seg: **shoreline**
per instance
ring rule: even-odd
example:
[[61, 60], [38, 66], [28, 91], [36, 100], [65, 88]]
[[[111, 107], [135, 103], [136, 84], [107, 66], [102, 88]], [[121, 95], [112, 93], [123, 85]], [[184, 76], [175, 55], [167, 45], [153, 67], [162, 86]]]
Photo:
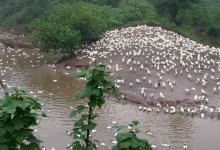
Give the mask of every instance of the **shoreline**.
[[[179, 76], [175, 77], [171, 70], [166, 72], [163, 77], [167, 80], [176, 80], [178, 83], [177, 88], [172, 89], [167, 91], [167, 88], [158, 87], [154, 88], [148, 84], [147, 85], [142, 83], [138, 84], [133, 87], [129, 87], [129, 83], [119, 83], [120, 87], [120, 93], [125, 97], [124, 99], [134, 103], [140, 104], [146, 106], [156, 106], [157, 102], [164, 106], [170, 106], [197, 107], [204, 103], [203, 101], [193, 100], [193, 94], [187, 94], [184, 92], [184, 88], [188, 88], [187, 86], [194, 87], [190, 80], [185, 79], [188, 71]], [[124, 56], [120, 56], [123, 52], [114, 51], [113, 49], [111, 53], [106, 52], [108, 51], [103, 52], [109, 55], [106, 57], [101, 54], [99, 55], [103, 51], [95, 50], [95, 43], [93, 43], [86, 48], [87, 49], [91, 48], [93, 50], [90, 52], [86, 52], [76, 53], [75, 55], [66, 57], [61, 61], [56, 64], [56, 67], [63, 72], [69, 71], [71, 70], [75, 70], [82, 67], [87, 67], [91, 64], [91, 60], [86, 57], [90, 57], [93, 52], [98, 53], [97, 55], [102, 57], [95, 56], [97, 63], [102, 63], [110, 66], [110, 70], [114, 75], [112, 79], [116, 81], [118, 80], [125, 79], [125, 82], [131, 80], [135, 80], [135, 78], [142, 78], [144, 74], [144, 71], [140, 70], [140, 72], [128, 72], [123, 70], [130, 69], [126, 65], [121, 62]], [[134, 37], [139, 35], [138, 31], [132, 29], [140, 27], [142, 26], [135, 26], [137, 27], [132, 27], [118, 29], [107, 31], [107, 36], [111, 32], [116, 32], [125, 36], [126, 40], [130, 37], [134, 38]], [[186, 43], [190, 42], [194, 43], [190, 39], [169, 30], [165, 30], [160, 27], [156, 27], [148, 26], [149, 28], [161, 30], [162, 36], [164, 33], [171, 34], [167, 37], [172, 38], [174, 35], [174, 45], [177, 37], [187, 41]], [[154, 64], [150, 63], [147, 68], [154, 72], [148, 78], [155, 82], [159, 81], [156, 76], [158, 75], [157, 69], [154, 69]], [[213, 101], [207, 105], [211, 107], [216, 107], [217, 103], [213, 100], [217, 98], [211, 94], [206, 97], [212, 97]], [[143, 87], [146, 88], [146, 92], [148, 96], [144, 97], [139, 93]], [[167, 95], [164, 99], [158, 96], [160, 91]], [[133, 31], [131, 32], [128, 36], [123, 30], [125, 30], [129, 28]], [[117, 71], [117, 65], [121, 67], [123, 71]], [[150, 93], [154, 93], [154, 98], [150, 97]], [[194, 93], [198, 95], [199, 91], [192, 91]], [[181, 64], [179, 64], [177, 68], [181, 69]], [[143, 58], [139, 56], [139, 60], [143, 60]], [[139, 33], [142, 37], [143, 32]], [[190, 73], [194, 73], [192, 71], [190, 68]], [[153, 32], [151, 36], [155, 36]], [[155, 52], [160, 52], [155, 49]], [[133, 68], [137, 65], [132, 65]], [[102, 39], [99, 40], [107, 42]], [[119, 37], [122, 39], [123, 42], [123, 37]], [[67, 65], [70, 69], [67, 69]], [[128, 74], [133, 74], [129, 76]], [[181, 88], [183, 88], [181, 93]], [[98, 41], [99, 46], [100, 42]], [[119, 41], [115, 41], [116, 43]], [[180, 81], [182, 84], [181, 86]]]
[[[157, 98], [152, 99], [148, 96], [149, 97], [144, 97], [138, 94], [137, 90], [141, 88], [137, 86], [133, 88], [133, 90], [128, 86], [130, 85], [125, 85], [128, 87], [123, 87], [120, 89], [120, 93], [125, 97], [124, 99], [128, 101], [146, 106], [156, 106], [157, 103], [162, 103], [160, 104], [164, 106], [171, 105], [175, 106], [192, 107], [198, 106], [203, 103], [200, 101], [193, 101], [188, 97], [184, 98], [183, 94], [183, 98], [182, 99], [177, 97], [173, 99], [165, 98], [165, 99], [157, 97]], [[60, 60], [59, 59], [55, 65], [58, 70], [64, 73], [68, 72], [73, 71], [79, 68], [86, 68], [90, 66], [89, 61], [90, 63], [90, 59], [85, 57], [86, 55], [82, 53], [77, 53], [75, 54], [66, 56], [65, 54]], [[5, 40], [9, 42], [9, 46], [6, 42], [6, 46], [8, 46], [23, 48], [32, 48], [32, 46], [24, 40], [24, 37], [23, 37], [2, 31], [1, 34], [4, 32], [3, 35], [5, 35], [3, 39], [7, 39]], [[109, 60], [104, 60], [100, 59], [99, 61], [98, 59], [98, 63], [102, 63], [108, 65], [109, 65]], [[117, 62], [118, 64], [121, 58], [117, 58], [111, 66], [116, 65]], [[127, 73], [120, 73], [122, 74], [115, 75], [113, 78], [116, 80], [118, 76], [124, 76], [122, 75]], [[117, 73], [114, 68], [109, 70], [115, 74], [117, 74]], [[157, 90], [153, 88], [150, 88], [148, 94], [152, 92], [152, 90], [155, 91]], [[165, 30], [161, 27], [153, 26], [149, 26], [152, 28], [162, 28], [162, 30]], [[119, 31], [125, 28], [121, 27], [120, 29], [113, 29]], [[93, 43], [88, 46], [94, 46]], [[131, 77], [133, 78], [136, 76], [135, 74]], [[136, 28], [131, 26], [128, 28]], [[170, 30], [166, 30], [167, 32], [171, 32]], [[212, 104], [210, 106], [216, 107]], [[112, 30], [110, 31], [106, 31], [109, 32], [114, 31]], [[182, 78], [178, 78], [179, 81]], [[175, 34], [180, 35], [176, 33], [175, 31]], [[0, 41], [1, 43], [1, 39], [0, 37]], [[129, 76], [127, 80], [129, 80]], [[122, 98], [117, 98], [120, 99]]]

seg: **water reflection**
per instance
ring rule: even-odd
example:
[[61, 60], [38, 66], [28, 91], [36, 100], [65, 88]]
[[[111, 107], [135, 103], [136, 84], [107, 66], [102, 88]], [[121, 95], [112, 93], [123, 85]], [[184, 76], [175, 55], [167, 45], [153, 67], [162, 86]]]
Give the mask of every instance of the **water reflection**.
[[[42, 120], [38, 130], [39, 138], [44, 141], [44, 145], [49, 149], [53, 146], [59, 150], [64, 150], [67, 144], [71, 142], [71, 137], [66, 135], [66, 131], [70, 131], [72, 127], [72, 122], [69, 118], [69, 114], [71, 111], [70, 106], [74, 107], [81, 102], [73, 101], [73, 93], [83, 87], [83, 82], [75, 79], [60, 72], [54, 72], [53, 69], [45, 65], [45, 61], [53, 62], [58, 58], [47, 55], [41, 58], [39, 58], [42, 54], [38, 55], [37, 51], [26, 49], [19, 52], [14, 52], [14, 51], [2, 53], [0, 55], [0, 60], [1, 58], [3, 63], [1, 66], [1, 70], [6, 69], [6, 74], [1, 76], [1, 78], [7, 81], [11, 85], [17, 85], [26, 87], [30, 91], [33, 96], [35, 95], [41, 99], [44, 102], [43, 111], [48, 114], [48, 118], [46, 120]], [[127, 124], [134, 120], [139, 120], [141, 124], [140, 128], [142, 131], [138, 136], [149, 139], [150, 143], [157, 145], [158, 149], [164, 150], [167, 149], [175, 150], [182, 149], [183, 143], [187, 143], [190, 150], [205, 150], [210, 149], [217, 150], [220, 144], [217, 140], [220, 139], [220, 134], [218, 134], [219, 126], [220, 121], [215, 118], [213, 119], [208, 118], [204, 119], [197, 117], [191, 118], [190, 116], [165, 114], [162, 112], [158, 114], [155, 112], [148, 112], [139, 111], [137, 105], [129, 103], [125, 101], [120, 101], [112, 99], [106, 101], [106, 105], [100, 110], [96, 110], [99, 115], [96, 121], [98, 125], [97, 129], [97, 133], [93, 133], [93, 138], [98, 139], [104, 142], [109, 146], [113, 146], [110, 140], [114, 139], [113, 134], [116, 131], [106, 129], [106, 125], [112, 125], [110, 122], [115, 119], [119, 124]], [[161, 143], [166, 143], [171, 144], [171, 148], [161, 146]], [[15, 57], [17, 60], [15, 66], [11, 58]], [[154, 134], [150, 136], [145, 133], [149, 130]], [[21, 55], [24, 51], [27, 55]], [[100, 150], [105, 148], [99, 147]], [[54, 80], [58, 80], [55, 83]], [[42, 93], [38, 91], [44, 91]]]

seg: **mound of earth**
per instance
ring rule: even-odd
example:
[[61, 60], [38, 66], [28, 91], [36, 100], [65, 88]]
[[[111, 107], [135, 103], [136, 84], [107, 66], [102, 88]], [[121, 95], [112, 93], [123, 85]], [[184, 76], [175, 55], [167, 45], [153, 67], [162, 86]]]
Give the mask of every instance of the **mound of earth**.
[[123, 98], [146, 105], [155, 105], [159, 102], [165, 105], [169, 104], [170, 105], [193, 106], [203, 103], [215, 107], [220, 106], [220, 49], [203, 45], [191, 40], [171, 31], [165, 30], [159, 27], [154, 27], [144, 25], [140, 26], [124, 28], [106, 32], [100, 40], [77, 51], [74, 56], [65, 59], [56, 65], [61, 69], [66, 69], [80, 67], [86, 67], [94, 63], [95, 59], [97, 63], [103, 63], [108, 65], [109, 70], [113, 72], [115, 82], [119, 88]]

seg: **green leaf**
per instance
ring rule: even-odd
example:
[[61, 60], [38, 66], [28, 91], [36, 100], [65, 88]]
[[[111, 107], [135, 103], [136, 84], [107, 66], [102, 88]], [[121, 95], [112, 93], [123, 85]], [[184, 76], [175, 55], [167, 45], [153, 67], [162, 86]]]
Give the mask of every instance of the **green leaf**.
[[98, 71], [100, 71], [104, 72], [105, 70], [105, 65], [100, 65], [96, 67], [97, 72]]
[[91, 120], [93, 120], [99, 115], [94, 114], [91, 115]]
[[25, 138], [25, 136], [21, 135], [20, 136], [16, 136], [16, 140], [19, 144], [23, 142]]
[[29, 145], [22, 144], [21, 147], [22, 150], [39, 150], [39, 148], [38, 144], [34, 143], [30, 143]]
[[122, 142], [119, 144], [121, 148], [125, 148], [124, 149], [129, 147], [131, 145], [130, 142]]
[[140, 141], [134, 140], [134, 139], [130, 141], [130, 145], [134, 148], [137, 149], [139, 147], [143, 147], [144, 149], [145, 145], [145, 144]]
[[84, 114], [80, 116], [82, 117], [78, 120], [83, 121], [84, 121], [88, 119], [88, 114]]
[[5, 126], [6, 132], [7, 130], [10, 134], [11, 133], [15, 130], [13, 125], [9, 124]]
[[0, 128], [0, 136], [1, 136], [7, 133], [6, 127], [2, 128]]
[[75, 127], [80, 127], [85, 124], [84, 123], [83, 121], [76, 121], [74, 124]]
[[92, 130], [96, 127], [96, 123], [92, 122], [90, 122], [90, 123], [87, 128], [87, 129]]
[[103, 92], [102, 89], [93, 89], [92, 91], [92, 95], [99, 96], [97, 97], [102, 97], [103, 96]]
[[91, 73], [87, 73], [85, 76], [85, 77], [87, 80], [91, 79], [93, 75]]
[[104, 79], [104, 74], [102, 73], [101, 73], [94, 75], [93, 78], [95, 80], [98, 82], [99, 81], [103, 81]]
[[74, 72], [74, 76], [76, 76], [78, 78], [85, 77], [86, 74], [88, 74], [88, 71], [84, 70], [82, 71], [78, 71]]
[[87, 69], [91, 72], [93, 72], [94, 69], [95, 71], [96, 67], [97, 66], [92, 66]]
[[119, 92], [118, 89], [114, 88], [113, 90], [113, 94], [116, 96], [119, 96]]
[[80, 105], [75, 108], [77, 109], [75, 109], [71, 112], [70, 117], [75, 117], [75, 116], [83, 111], [85, 107], [82, 105]]
[[112, 128], [116, 128], [118, 132], [119, 131], [125, 129], [127, 129], [128, 126], [122, 125], [114, 125], [116, 126], [112, 126]]
[[92, 100], [91, 101], [90, 100], [88, 104], [89, 106], [90, 107], [95, 107], [96, 105], [96, 101]]
[[0, 144], [0, 149], [3, 150], [8, 150], [9, 148], [7, 144]]
[[27, 141], [29, 141], [31, 143], [41, 143], [43, 142], [39, 140], [32, 134], [31, 134], [27, 137]]
[[44, 119], [45, 118], [48, 116], [43, 112], [42, 111], [41, 115]]
[[117, 141], [120, 143], [125, 140], [131, 138], [132, 139], [133, 138], [133, 134], [131, 133], [119, 133], [116, 137]]
[[17, 106], [18, 105], [12, 104], [7, 107], [4, 107], [3, 110], [5, 112], [11, 114], [15, 113]]
[[98, 97], [96, 100], [96, 104], [97, 104], [100, 109], [101, 107], [105, 102], [104, 98], [102, 97]]
[[82, 146], [79, 142], [79, 141], [75, 142], [73, 144], [72, 150], [88, 150], [88, 149]]
[[132, 124], [136, 125], [134, 126], [140, 125], [139, 121], [132, 121]]
[[89, 130], [93, 130], [96, 126], [96, 124], [92, 122], [91, 121], [89, 125], [82, 125], [81, 129], [84, 131]]
[[24, 122], [22, 121], [16, 120], [15, 124], [14, 122], [15, 126], [15, 129], [18, 130], [19, 130], [24, 127]]
[[19, 131], [19, 135], [21, 135], [25, 137], [29, 135], [32, 130], [30, 129], [22, 129]]
[[0, 128], [2, 128], [3, 127], [5, 123], [4, 122], [0, 120]]
[[86, 86], [85, 88], [76, 93], [75, 98], [78, 99], [84, 99], [86, 97], [90, 96], [91, 92], [93, 88], [92, 86]]

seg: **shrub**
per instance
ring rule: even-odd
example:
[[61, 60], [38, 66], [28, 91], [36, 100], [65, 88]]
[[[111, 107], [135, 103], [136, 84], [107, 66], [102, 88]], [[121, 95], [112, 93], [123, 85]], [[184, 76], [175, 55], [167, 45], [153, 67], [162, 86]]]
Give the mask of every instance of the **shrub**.
[[44, 22], [41, 20], [37, 20], [35, 23], [35, 29], [37, 29], [37, 36], [32, 36], [32, 38], [31, 40], [33, 45], [40, 48], [40, 51], [43, 52], [47, 53], [52, 52], [57, 52], [58, 49], [61, 53], [72, 53], [79, 45], [81, 40], [81, 36], [79, 32], [72, 29], [68, 26], [64, 26], [60, 24], [58, 24], [54, 22]]
[[47, 18], [36, 21], [32, 26], [36, 31], [33, 37], [32, 42], [35, 46], [40, 48], [42, 51], [47, 53], [53, 51], [59, 51], [62, 53], [71, 53], [77, 49], [81, 44], [90, 41], [94, 41], [98, 39], [102, 33], [106, 30], [107, 26], [105, 18], [100, 16], [102, 14], [103, 10], [101, 6], [79, 2], [71, 5], [68, 3], [64, 4], [60, 4], [55, 7], [52, 12]]
[[27, 27], [34, 19], [38, 18], [43, 15], [47, 14], [50, 9], [52, 4], [51, 0], [31, 0], [33, 1], [21, 0], [17, 1], [11, 0], [2, 0], [0, 3], [0, 17], [1, 21], [0, 24], [2, 24], [8, 26], [20, 26]]
[[[117, 143], [116, 146], [112, 147], [112, 150], [152, 150], [151, 146], [148, 142], [147, 140], [138, 138], [136, 134], [139, 132], [137, 125], [140, 123], [137, 121], [132, 121], [132, 123], [127, 126], [114, 126], [114, 128], [117, 128], [120, 133], [119, 132], [116, 136]], [[120, 132], [121, 131], [123, 132]]]
[[213, 37], [216, 38], [220, 37], [220, 28], [218, 27], [210, 27], [207, 32], [207, 34], [209, 37]]
[[[39, 116], [39, 114], [35, 112], [39, 110], [40, 110], [41, 106], [38, 100], [34, 98], [27, 96], [24, 90], [16, 88], [11, 88], [13, 89], [5, 89], [6, 95], [2, 98], [0, 98], [0, 149], [3, 150], [19, 149], [24, 150], [37, 150], [39, 149], [39, 145], [38, 145], [40, 141], [33, 135], [31, 127], [38, 125], [37, 120]], [[0, 79], [0, 84], [3, 85]], [[45, 113], [41, 115], [45, 116]]]

